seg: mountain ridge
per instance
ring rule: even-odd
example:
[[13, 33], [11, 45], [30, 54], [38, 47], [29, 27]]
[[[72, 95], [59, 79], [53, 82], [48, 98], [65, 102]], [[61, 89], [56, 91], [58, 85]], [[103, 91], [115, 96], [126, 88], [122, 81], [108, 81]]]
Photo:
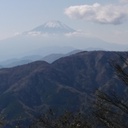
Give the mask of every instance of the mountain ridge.
[[[102, 89], [106, 91], [110, 91], [112, 87], [113, 88], [123, 90], [123, 93], [125, 93], [125, 89], [122, 88], [122, 83], [116, 78], [115, 80], [115, 74], [112, 68], [109, 63], [109, 60], [116, 59], [116, 62], [120, 62], [118, 54], [124, 56], [125, 58], [128, 54], [127, 52], [113, 52], [95, 51], [89, 52], [85, 51], [65, 57], [59, 59], [50, 64], [46, 62], [42, 61], [38, 61], [20, 66], [15, 67], [11, 68], [0, 69], [0, 99], [2, 116], [10, 120], [12, 119], [16, 119], [20, 116], [23, 116], [25, 118], [34, 118], [34, 116], [39, 114], [44, 111], [45, 111], [49, 108], [56, 108], [60, 113], [66, 109], [71, 111], [80, 110], [83, 104], [86, 108], [88, 110], [91, 104], [92, 99], [94, 99], [94, 94], [97, 88]], [[122, 89], [118, 88], [119, 83]], [[17, 105], [16, 112], [14, 110]]]
[[0, 62], [0, 68], [8, 68], [11, 67], [9, 68], [14, 67], [20, 65], [26, 64], [29, 63], [36, 61], [42, 60], [47, 62], [50, 63], [51, 63], [60, 58], [63, 57], [68, 56], [79, 52], [82, 50], [74, 50], [69, 52], [64, 54], [65, 53], [55, 53], [49, 54], [45, 56], [37, 55], [25, 56], [21, 58], [17, 58], [11, 59], [4, 61]]

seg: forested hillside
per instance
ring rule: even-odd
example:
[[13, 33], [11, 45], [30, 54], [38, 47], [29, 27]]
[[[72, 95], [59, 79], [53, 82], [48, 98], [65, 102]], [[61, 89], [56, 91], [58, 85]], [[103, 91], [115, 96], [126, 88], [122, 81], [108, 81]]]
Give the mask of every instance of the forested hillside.
[[[59, 115], [67, 111], [75, 113], [79, 111], [88, 115], [93, 113], [94, 108], [97, 109], [97, 107], [95, 107], [97, 99], [97, 94], [104, 99], [105, 94], [110, 95], [117, 94], [119, 98], [125, 102], [127, 102], [128, 95], [127, 94], [127, 89], [124, 82], [123, 82], [117, 77], [117, 73], [114, 65], [119, 64], [123, 69], [127, 70], [127, 66], [122, 59], [122, 57], [127, 60], [128, 52], [118, 52], [96, 51], [88, 52], [84, 51], [86, 52], [81, 52], [70, 56], [61, 58], [50, 64], [46, 62], [42, 61], [38, 61], [20, 66], [9, 68], [0, 69], [0, 103], [1, 119], [3, 116], [5, 120], [8, 120], [8, 122], [13, 122], [19, 120], [25, 121], [26, 120], [31, 120], [35, 119], [39, 116], [46, 112], [50, 109], [52, 109]], [[105, 97], [106, 99], [109, 97]]]

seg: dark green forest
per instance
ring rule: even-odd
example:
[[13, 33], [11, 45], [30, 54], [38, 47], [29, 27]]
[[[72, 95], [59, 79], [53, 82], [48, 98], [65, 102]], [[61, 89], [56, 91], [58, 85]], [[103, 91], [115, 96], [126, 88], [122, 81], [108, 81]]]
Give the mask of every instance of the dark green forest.
[[0, 99], [1, 118], [0, 122], [1, 128], [64, 128], [127, 128], [128, 124], [128, 83], [128, 69], [127, 52], [111, 52], [95, 51], [93, 52], [81, 52], [71, 56], [62, 58], [56, 61], [51, 64], [44, 62], [39, 61], [28, 64], [7, 69], [7, 68], [0, 70], [0, 88], [1, 92]]

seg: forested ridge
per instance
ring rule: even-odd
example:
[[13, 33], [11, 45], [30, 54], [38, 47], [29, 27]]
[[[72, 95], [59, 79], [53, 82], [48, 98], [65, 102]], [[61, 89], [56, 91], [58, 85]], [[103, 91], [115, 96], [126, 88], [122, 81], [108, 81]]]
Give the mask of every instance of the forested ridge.
[[127, 52], [118, 52], [96, 51], [89, 52], [85, 51], [76, 54], [61, 58], [50, 64], [46, 62], [42, 61], [38, 61], [27, 64], [21, 66], [17, 66], [12, 68], [8, 68], [0, 69], [0, 101], [1, 121], [2, 127], [10, 127], [16, 125], [19, 127], [28, 127], [47, 128], [78, 128], [76, 127], [85, 128], [99, 128], [103, 127], [107, 128], [124, 128], [128, 126], [127, 122], [128, 118], [128, 97], [127, 93], [128, 75]]

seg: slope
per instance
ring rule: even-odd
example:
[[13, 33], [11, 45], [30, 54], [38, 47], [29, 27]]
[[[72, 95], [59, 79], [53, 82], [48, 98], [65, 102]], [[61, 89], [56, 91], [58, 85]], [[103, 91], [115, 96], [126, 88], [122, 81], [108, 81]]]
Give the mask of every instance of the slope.
[[[58, 113], [66, 110], [75, 111], [81, 109], [83, 105], [87, 110], [88, 110], [91, 105], [91, 101], [95, 100], [95, 90], [99, 88], [105, 89], [107, 91], [112, 89], [110, 88], [115, 88], [119, 90], [120, 88], [117, 87], [117, 85], [122, 84], [116, 77], [115, 79], [115, 74], [112, 68], [109, 63], [113, 59], [120, 62], [118, 54], [126, 57], [128, 54], [127, 52], [113, 52], [95, 51], [90, 52], [82, 52], [66, 57], [61, 58], [57, 60], [51, 64], [43, 61], [39, 61], [24, 65], [12, 68], [0, 69], [0, 103], [1, 115], [10, 120], [17, 119], [18, 117], [22, 117], [22, 119], [33, 118], [37, 115], [39, 115], [43, 112], [50, 108], [56, 109]], [[124, 93], [124, 89], [122, 86], [122, 90]]]

